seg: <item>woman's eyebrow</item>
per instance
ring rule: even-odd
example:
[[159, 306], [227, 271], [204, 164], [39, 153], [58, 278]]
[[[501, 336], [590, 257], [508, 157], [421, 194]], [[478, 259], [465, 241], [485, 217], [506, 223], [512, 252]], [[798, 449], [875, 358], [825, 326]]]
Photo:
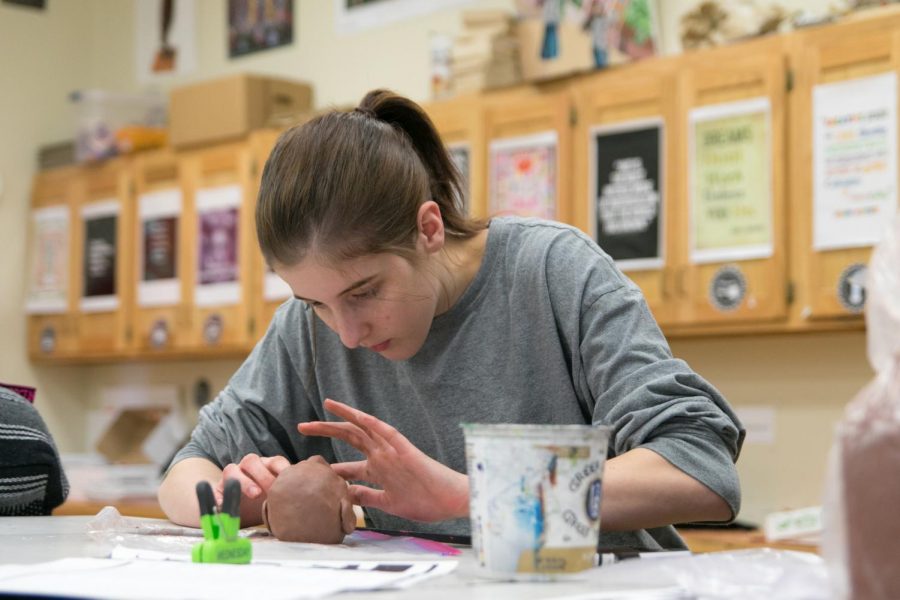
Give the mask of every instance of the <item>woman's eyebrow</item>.
[[[337, 296], [342, 296], [354, 290], [367, 284], [376, 278], [377, 275], [371, 275], [353, 283], [341, 292]], [[294, 298], [304, 301], [308, 303], [314, 303], [318, 301], [316, 301], [305, 298], [298, 295], [294, 294]]]

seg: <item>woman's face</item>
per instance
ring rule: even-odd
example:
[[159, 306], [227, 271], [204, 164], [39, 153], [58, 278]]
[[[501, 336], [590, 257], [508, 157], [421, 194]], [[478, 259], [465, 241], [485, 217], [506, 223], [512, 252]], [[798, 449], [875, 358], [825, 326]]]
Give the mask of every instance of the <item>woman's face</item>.
[[436, 311], [438, 299], [436, 279], [414, 266], [411, 262], [397, 255], [385, 253], [345, 261], [337, 266], [320, 261], [314, 256], [309, 256], [295, 266], [277, 268], [276, 272], [289, 284], [297, 298], [307, 302], [326, 325], [336, 333], [347, 348], [364, 347], [392, 360], [405, 360], [415, 355], [424, 343]]

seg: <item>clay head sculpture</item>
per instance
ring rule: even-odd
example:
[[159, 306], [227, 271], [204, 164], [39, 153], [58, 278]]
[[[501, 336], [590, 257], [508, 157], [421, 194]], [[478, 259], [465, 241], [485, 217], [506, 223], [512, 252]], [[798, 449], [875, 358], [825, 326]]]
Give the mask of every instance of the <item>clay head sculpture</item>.
[[355, 531], [356, 518], [348, 493], [348, 485], [329, 465], [321, 456], [317, 455], [289, 467], [280, 473], [269, 490], [262, 509], [263, 520], [271, 533], [282, 541], [335, 544], [341, 543], [345, 535]]

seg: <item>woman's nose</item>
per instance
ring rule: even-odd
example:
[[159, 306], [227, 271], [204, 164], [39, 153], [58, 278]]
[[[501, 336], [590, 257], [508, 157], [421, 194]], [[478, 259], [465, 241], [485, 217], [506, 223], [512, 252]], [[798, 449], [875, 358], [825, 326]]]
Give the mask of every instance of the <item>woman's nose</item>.
[[352, 349], [358, 347], [362, 337], [363, 325], [359, 319], [352, 315], [342, 315], [338, 321], [338, 334], [343, 344], [348, 348]]

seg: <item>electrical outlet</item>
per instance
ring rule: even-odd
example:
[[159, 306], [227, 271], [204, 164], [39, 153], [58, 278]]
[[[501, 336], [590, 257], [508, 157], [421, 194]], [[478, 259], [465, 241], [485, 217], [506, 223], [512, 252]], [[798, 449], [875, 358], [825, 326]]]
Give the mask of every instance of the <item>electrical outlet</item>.
[[746, 436], [745, 443], [749, 444], [772, 445], [775, 443], [776, 414], [774, 406], [766, 405], [758, 405], [754, 406], [736, 407], [734, 409], [746, 430]]

